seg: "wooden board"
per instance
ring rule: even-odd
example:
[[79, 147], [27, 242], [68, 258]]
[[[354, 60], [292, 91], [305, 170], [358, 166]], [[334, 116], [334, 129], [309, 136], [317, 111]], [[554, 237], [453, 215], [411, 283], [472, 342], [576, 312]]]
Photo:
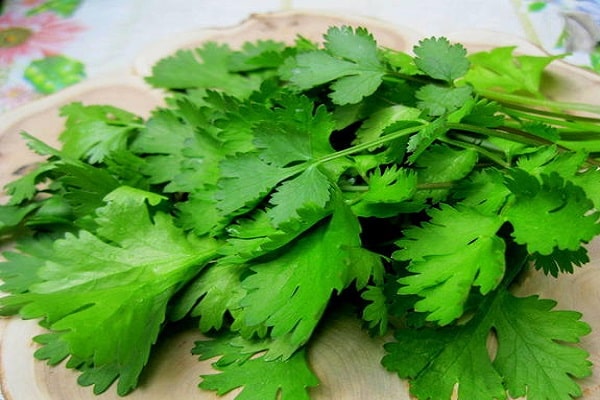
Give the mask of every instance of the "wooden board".
[[[3, 116], [0, 126], [0, 186], [11, 180], [37, 160], [25, 146], [18, 133], [24, 130], [54, 145], [64, 122], [58, 115], [59, 106], [78, 100], [86, 104], [111, 104], [145, 116], [162, 101], [160, 93], [147, 87], [141, 78], [148, 74], [154, 62], [180, 48], [191, 48], [209, 40], [227, 43], [237, 47], [247, 40], [268, 39], [291, 41], [299, 34], [318, 41], [328, 26], [346, 24], [367, 26], [383, 46], [409, 51], [420, 37], [414, 32], [370, 19], [353, 19], [332, 15], [288, 12], [253, 16], [239, 26], [226, 29], [203, 30], [171, 38], [152, 47], [132, 60], [132, 69], [113, 76], [82, 83]], [[372, 340], [360, 327], [358, 321], [349, 317], [340, 317], [328, 321], [310, 348], [309, 355], [312, 366], [323, 383], [311, 393], [314, 399], [345, 399], [409, 400], [408, 387], [393, 374], [386, 372], [380, 365], [383, 339]], [[16, 318], [5, 318], [0, 324], [2, 335], [0, 343], [0, 383], [6, 400], [120, 399], [113, 390], [95, 397], [89, 389], [76, 385], [77, 374], [62, 367], [50, 367], [32, 358], [36, 347], [31, 338], [42, 331], [34, 321], [23, 321]], [[200, 375], [212, 372], [210, 361], [200, 362], [190, 352], [195, 340], [202, 339], [196, 329], [182, 329], [171, 333], [156, 351], [138, 389], [126, 398], [150, 400], [170, 398], [177, 399], [218, 399], [213, 393], [200, 391], [197, 387]], [[558, 300], [560, 308], [582, 310], [585, 320], [591, 324], [594, 332], [583, 340], [583, 345], [589, 352], [598, 372], [600, 364], [600, 244], [590, 246], [593, 262], [575, 274], [555, 280], [534, 274], [524, 281], [518, 291], [523, 294], [535, 293]], [[560, 63], [553, 70], [553, 76], [547, 89], [551, 96], [570, 101], [600, 102], [600, 79], [597, 75]], [[500, 45], [517, 45], [522, 52], [538, 53], [542, 51], [519, 39], [488, 32], [464, 32], [447, 36], [468, 46], [473, 51]], [[585, 390], [584, 400], [600, 399], [600, 372], [581, 382]], [[233, 399], [237, 391], [221, 398]]]

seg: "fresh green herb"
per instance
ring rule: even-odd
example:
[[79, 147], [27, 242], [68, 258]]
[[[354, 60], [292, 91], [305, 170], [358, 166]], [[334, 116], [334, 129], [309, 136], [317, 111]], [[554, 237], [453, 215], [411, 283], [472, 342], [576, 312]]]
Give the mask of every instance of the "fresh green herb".
[[[183, 50], [158, 62], [146, 81], [166, 92], [167, 105], [156, 109], [147, 120], [108, 105], [71, 104], [61, 110], [67, 118], [60, 149], [54, 149], [25, 134], [31, 149], [46, 158], [37, 169], [5, 186], [10, 201], [0, 208], [0, 232], [5, 241], [20, 240], [0, 266], [5, 296], [0, 301], [2, 314], [38, 319], [49, 332], [34, 339], [42, 345], [34, 356], [81, 371], [79, 384], [93, 385], [95, 394], [105, 391], [115, 382], [120, 396], [133, 391], [161, 333], [177, 321], [190, 319], [215, 340], [199, 341], [192, 351], [202, 359], [217, 357], [215, 374], [202, 377], [200, 387], [222, 394], [241, 387], [239, 398], [307, 398], [318, 381], [305, 355], [324, 318], [341, 299], [374, 336], [392, 332], [396, 340], [386, 345], [382, 366], [411, 381], [411, 392], [419, 399], [448, 400], [457, 383], [460, 399], [503, 399], [525, 395], [542, 400], [570, 399], [582, 394], [576, 379], [592, 373], [587, 352], [573, 345], [591, 330], [577, 311], [557, 311], [552, 300], [512, 295], [510, 286], [532, 267], [556, 277], [588, 262], [586, 244], [600, 233], [599, 121], [600, 106], [549, 101], [539, 89], [546, 66], [557, 58], [515, 55], [511, 46], [473, 54], [443, 38], [425, 38], [414, 47], [414, 55], [380, 47], [366, 28], [330, 27], [322, 45], [300, 38], [292, 45], [270, 41], [249, 42], [239, 50], [211, 42], [196, 50]], [[499, 349], [492, 360], [485, 343], [495, 333]], [[270, 383], [257, 384], [266, 373]]]

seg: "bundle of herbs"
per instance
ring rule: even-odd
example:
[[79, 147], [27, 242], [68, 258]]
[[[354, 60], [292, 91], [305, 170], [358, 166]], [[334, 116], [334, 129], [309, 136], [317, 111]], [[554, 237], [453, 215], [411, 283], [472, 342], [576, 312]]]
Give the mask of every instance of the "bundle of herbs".
[[[45, 159], [36, 169], [5, 186], [9, 201], [0, 207], [0, 232], [4, 241], [17, 241], [0, 266], [2, 314], [37, 320], [48, 332], [34, 338], [40, 345], [35, 357], [80, 371], [79, 383], [101, 394], [114, 384], [120, 396], [133, 391], [161, 333], [178, 321], [191, 320], [212, 340], [199, 340], [191, 351], [202, 359], [217, 357], [215, 374], [199, 377], [199, 386], [221, 394], [243, 386], [239, 399], [307, 399], [319, 380], [311, 370], [305, 351], [332, 306], [352, 310], [372, 335], [393, 334], [381, 366], [410, 381], [411, 393], [418, 399], [448, 400], [457, 384], [459, 399], [503, 399], [521, 396], [541, 400], [571, 399], [583, 393], [576, 380], [592, 373], [587, 351], [575, 344], [591, 330], [577, 311], [557, 311], [553, 299], [514, 296], [510, 287], [529, 269], [541, 269], [551, 280], [589, 262], [586, 245], [599, 233], [600, 177], [597, 154], [600, 149], [599, 107], [548, 100], [539, 89], [548, 65], [560, 57], [518, 55], [511, 46], [471, 54], [445, 38], [425, 38], [409, 53], [379, 46], [368, 29], [334, 25], [318, 44], [299, 36], [293, 44], [266, 40], [246, 43], [239, 51], [211, 41], [194, 50], [182, 50], [158, 62], [146, 82], [165, 91], [166, 102], [146, 119], [110, 105], [69, 104], [60, 111], [67, 120], [56, 149], [23, 132], [29, 147]], [[486, 345], [491, 332], [498, 345], [493, 359]]]

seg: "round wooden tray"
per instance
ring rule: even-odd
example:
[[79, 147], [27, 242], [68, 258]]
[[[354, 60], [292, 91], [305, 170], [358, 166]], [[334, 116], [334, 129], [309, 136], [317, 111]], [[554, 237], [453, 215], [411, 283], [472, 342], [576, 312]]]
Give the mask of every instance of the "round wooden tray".
[[[37, 161], [20, 138], [19, 132], [26, 131], [54, 145], [64, 122], [58, 115], [58, 107], [76, 100], [87, 104], [110, 104], [144, 116], [162, 102], [161, 93], [148, 87], [143, 81], [156, 61], [180, 48], [193, 48], [205, 41], [216, 41], [238, 46], [244, 42], [259, 39], [291, 41], [299, 34], [318, 41], [329, 26], [347, 24], [368, 27], [381, 45], [408, 51], [423, 35], [379, 21], [305, 12], [287, 12], [252, 16], [240, 25], [225, 29], [204, 30], [170, 38], [139, 55], [133, 62], [132, 69], [113, 76], [87, 81], [9, 113], [0, 123], [0, 187], [12, 180], [26, 167]], [[310, 364], [321, 380], [321, 385], [310, 392], [314, 399], [346, 399], [409, 400], [408, 385], [380, 366], [383, 339], [373, 339], [360, 329], [359, 322], [348, 317], [341, 317], [327, 322], [309, 349]], [[42, 331], [35, 321], [23, 321], [17, 318], [6, 318], [0, 321], [0, 381], [2, 393], [6, 400], [120, 399], [112, 388], [100, 396], [93, 395], [91, 389], [77, 386], [76, 373], [61, 366], [50, 367], [32, 357], [36, 347], [31, 338]], [[592, 263], [572, 275], [554, 279], [535, 274], [526, 279], [518, 290], [522, 294], [535, 293], [558, 300], [560, 308], [583, 311], [585, 320], [592, 325], [593, 333], [584, 338], [582, 345], [589, 351], [597, 373], [581, 382], [587, 400], [600, 399], [600, 270], [600, 242], [590, 245]], [[202, 338], [196, 329], [183, 329], [172, 333], [159, 347], [153, 356], [139, 388], [126, 398], [133, 399], [218, 399], [215, 393], [198, 390], [199, 376], [212, 372], [211, 360], [200, 362], [190, 352], [194, 342]], [[600, 102], [600, 76], [559, 62], [552, 67], [552, 76], [546, 89], [549, 95], [567, 101]], [[500, 45], [516, 45], [521, 51], [531, 54], [541, 54], [541, 50], [520, 39], [492, 32], [463, 32], [446, 36], [451, 40], [463, 43], [471, 50], [479, 50]], [[238, 392], [232, 392], [221, 399], [233, 399]]]

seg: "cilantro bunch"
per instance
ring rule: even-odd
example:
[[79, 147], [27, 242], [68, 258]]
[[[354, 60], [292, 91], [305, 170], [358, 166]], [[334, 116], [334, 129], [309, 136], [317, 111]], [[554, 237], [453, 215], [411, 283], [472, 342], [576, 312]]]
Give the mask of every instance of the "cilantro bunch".
[[[510, 46], [473, 54], [443, 38], [423, 38], [410, 54], [379, 46], [367, 29], [342, 26], [329, 28], [321, 45], [300, 37], [291, 45], [269, 40], [245, 44], [239, 51], [213, 42], [192, 50], [182, 50], [158, 62], [146, 82], [165, 91], [166, 103], [145, 119], [109, 105], [71, 104], [60, 110], [67, 121], [57, 150], [24, 133], [30, 148], [44, 158], [37, 168], [5, 186], [10, 200], [0, 207], [0, 233], [4, 241], [17, 241], [0, 266], [2, 314], [37, 320], [48, 332], [34, 338], [40, 345], [35, 357], [80, 371], [79, 383], [101, 394], [114, 384], [120, 396], [134, 390], [161, 334], [180, 321], [191, 321], [212, 340], [199, 340], [191, 351], [202, 359], [218, 358], [214, 365], [218, 373], [201, 377], [200, 387], [222, 394], [243, 386], [239, 399], [307, 399], [319, 380], [311, 370], [305, 351], [328, 313], [352, 312], [372, 335], [394, 334], [382, 366], [411, 381], [411, 393], [419, 399], [449, 399], [457, 384], [459, 399], [503, 399], [527, 395], [528, 399], [567, 400], [583, 393], [576, 380], [592, 373], [587, 351], [574, 345], [591, 330], [576, 311], [556, 311], [554, 300], [512, 295], [511, 286], [530, 269], [541, 269], [552, 279], [588, 262], [586, 246], [600, 231], [599, 119], [589, 113], [600, 113], [596, 105], [563, 103], [545, 98], [540, 88], [548, 65], [557, 57], [518, 56]], [[494, 335], [497, 347], [492, 358], [485, 343]]]

